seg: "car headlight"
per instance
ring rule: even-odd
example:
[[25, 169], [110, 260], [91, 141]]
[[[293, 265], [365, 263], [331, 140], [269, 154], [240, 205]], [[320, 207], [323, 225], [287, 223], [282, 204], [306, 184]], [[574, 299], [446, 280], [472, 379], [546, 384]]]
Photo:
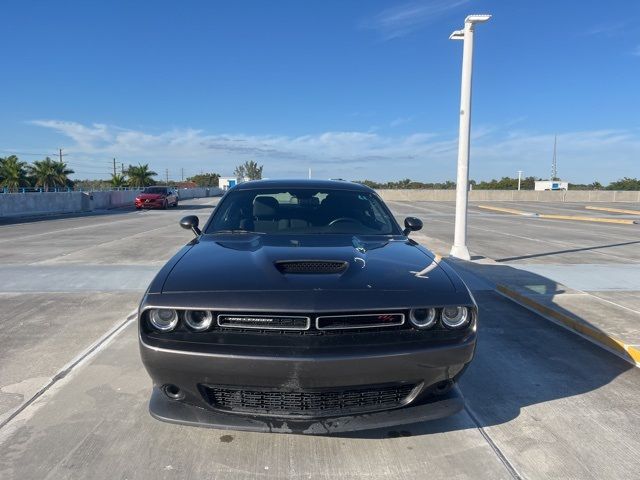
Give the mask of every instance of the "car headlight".
[[410, 310], [409, 314], [409, 318], [411, 322], [415, 327], [423, 329], [428, 328], [434, 325], [436, 320], [436, 310], [433, 308], [415, 308]]
[[190, 310], [185, 312], [185, 323], [192, 329], [196, 331], [204, 331], [210, 327], [213, 319], [213, 315], [211, 311], [205, 310]]
[[460, 328], [467, 325], [470, 321], [471, 315], [469, 308], [465, 307], [446, 307], [442, 309], [441, 315], [441, 319], [443, 323], [446, 327], [453, 328]]
[[151, 309], [149, 313], [149, 319], [152, 326], [156, 329], [162, 332], [167, 332], [173, 330], [177, 326], [178, 322], [178, 314], [176, 310], [172, 309]]

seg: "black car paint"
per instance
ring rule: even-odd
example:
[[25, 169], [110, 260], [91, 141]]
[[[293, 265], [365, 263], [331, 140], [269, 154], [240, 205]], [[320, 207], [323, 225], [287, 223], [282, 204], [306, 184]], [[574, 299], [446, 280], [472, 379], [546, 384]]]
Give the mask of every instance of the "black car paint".
[[[316, 314], [342, 312], [405, 311], [412, 307], [465, 305], [477, 310], [471, 293], [450, 266], [438, 260], [431, 252], [402, 234], [385, 236], [319, 235], [269, 235], [240, 233], [236, 234], [201, 234], [180, 250], [160, 271], [152, 282], [140, 305], [140, 346], [143, 363], [155, 383], [150, 408], [156, 418], [172, 422], [239, 429], [320, 433], [368, 428], [394, 423], [408, 423], [453, 413], [463, 406], [456, 389], [438, 396], [440, 385], [450, 386], [462, 373], [473, 357], [476, 340], [476, 321], [460, 332], [442, 328], [426, 331], [412, 329], [350, 333], [327, 336], [266, 335], [260, 332], [211, 331], [203, 334], [183, 331], [160, 335], [145, 326], [144, 311], [152, 307], [211, 309], [217, 312], [270, 312]], [[202, 384], [231, 385], [302, 391], [384, 383], [389, 382], [412, 382], [420, 386], [415, 400], [397, 409], [336, 418], [299, 418], [240, 414], [217, 411], [203, 399]], [[278, 260], [345, 260], [349, 265], [344, 273], [329, 275], [284, 275], [274, 265]], [[257, 188], [256, 183], [299, 188], [331, 187], [372, 191], [366, 187], [344, 182], [263, 181], [241, 184], [233, 188]], [[162, 391], [164, 385], [178, 385], [181, 390], [181, 400], [171, 400]]]

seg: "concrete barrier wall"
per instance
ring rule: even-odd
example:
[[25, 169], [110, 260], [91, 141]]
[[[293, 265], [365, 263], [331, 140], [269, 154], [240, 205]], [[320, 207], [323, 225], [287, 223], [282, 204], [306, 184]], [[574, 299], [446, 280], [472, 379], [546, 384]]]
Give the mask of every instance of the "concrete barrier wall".
[[210, 187], [208, 188], [204, 188], [182, 189], [178, 190], [179, 199], [185, 199], [202, 197], [217, 196], [222, 195], [222, 189], [215, 187]]
[[[471, 190], [469, 194], [469, 200], [482, 202], [501, 201], [529, 201], [552, 202], [640, 202], [640, 191], [589, 191], [571, 190], [567, 191], [493, 190]], [[386, 201], [455, 201], [455, 190], [385, 189], [378, 189], [378, 194]]]
[[[0, 217], [49, 215], [54, 214], [84, 212], [114, 208], [131, 205], [139, 191], [124, 191], [68, 192], [22, 193], [0, 194]], [[222, 195], [222, 190], [218, 188], [179, 189], [179, 199], [187, 199]]]
[[49, 193], [0, 194], [0, 216], [13, 216], [25, 214], [35, 215], [52, 214], [70, 212], [78, 212], [83, 211], [83, 201], [81, 192], [53, 192]]

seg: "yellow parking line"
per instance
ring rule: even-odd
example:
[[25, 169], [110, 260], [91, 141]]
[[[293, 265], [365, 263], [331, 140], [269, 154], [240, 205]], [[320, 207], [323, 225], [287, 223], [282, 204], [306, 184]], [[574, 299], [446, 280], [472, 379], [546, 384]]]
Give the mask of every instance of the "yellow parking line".
[[517, 215], [525, 216], [529, 216], [546, 219], [567, 220], [594, 222], [620, 224], [635, 224], [637, 221], [630, 219], [609, 218], [595, 217], [576, 215], [543, 214], [540, 214], [502, 207], [498, 207], [483, 205], [479, 205], [478, 208]]
[[479, 205], [478, 208], [489, 210], [518, 215], [533, 215], [535, 214], [514, 209], [499, 207], [489, 206], [483, 205]]
[[527, 308], [545, 316], [567, 328], [578, 333], [583, 336], [588, 338], [612, 351], [626, 360], [636, 364], [640, 364], [640, 349], [624, 342], [596, 328], [576, 320], [548, 306], [535, 301], [527, 296], [510, 289], [503, 285], [497, 285], [496, 290], [500, 293]]
[[634, 215], [640, 215], [640, 211], [634, 210], [621, 209], [604, 207], [589, 206], [585, 206], [585, 209], [592, 210], [603, 211], [608, 212], [625, 214]]
[[633, 224], [637, 222], [632, 219], [624, 219], [608, 218], [594, 217], [574, 215], [566, 215], [544, 214], [538, 214], [538, 218], [548, 219], [569, 220], [581, 221], [594, 222], [604, 223], [625, 224]]

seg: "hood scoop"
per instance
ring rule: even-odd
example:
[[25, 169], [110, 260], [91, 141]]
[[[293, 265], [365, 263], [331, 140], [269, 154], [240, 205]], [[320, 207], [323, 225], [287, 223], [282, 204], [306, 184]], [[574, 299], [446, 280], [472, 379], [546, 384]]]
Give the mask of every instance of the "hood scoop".
[[345, 261], [333, 260], [288, 260], [286, 261], [278, 261], [274, 262], [277, 269], [284, 274], [339, 274], [345, 271], [348, 267], [349, 263]]

